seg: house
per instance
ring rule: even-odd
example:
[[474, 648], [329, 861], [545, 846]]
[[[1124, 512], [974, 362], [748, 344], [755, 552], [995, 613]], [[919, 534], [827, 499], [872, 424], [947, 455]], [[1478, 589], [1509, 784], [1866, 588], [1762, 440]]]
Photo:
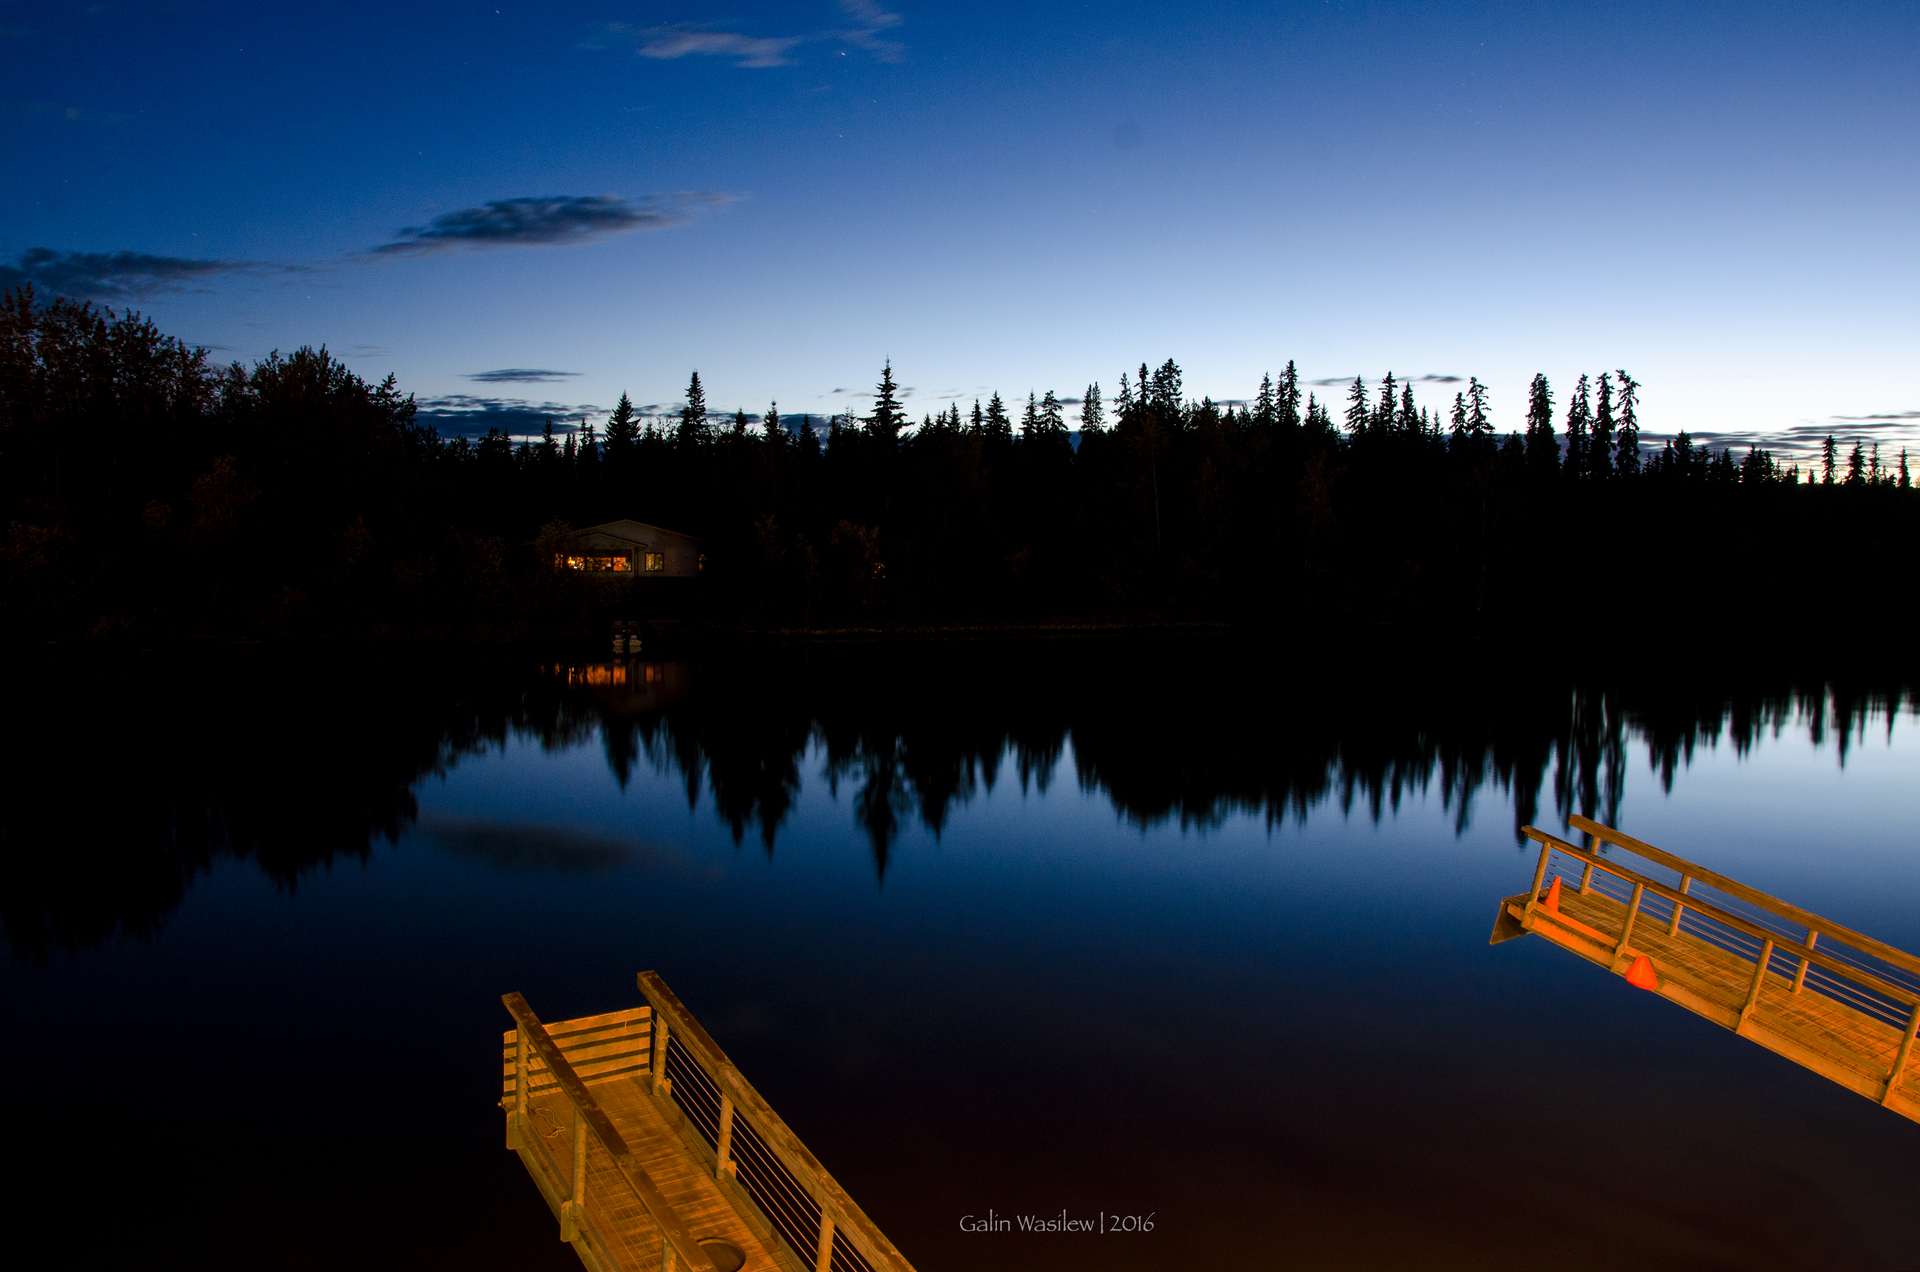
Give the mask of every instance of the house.
[[704, 564], [699, 538], [632, 520], [620, 520], [575, 531], [572, 551], [555, 555], [555, 567], [628, 577], [640, 580], [697, 577]]

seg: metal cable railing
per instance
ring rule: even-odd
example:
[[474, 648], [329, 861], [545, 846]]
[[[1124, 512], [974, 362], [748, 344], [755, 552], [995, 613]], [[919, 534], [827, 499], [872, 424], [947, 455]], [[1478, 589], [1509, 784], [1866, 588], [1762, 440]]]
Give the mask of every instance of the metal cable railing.
[[[1682, 909], [1677, 931], [1751, 964], [1758, 962], [1770, 939], [1767, 972], [1810, 989], [1899, 1030], [1905, 1027], [1912, 1009], [1903, 999], [1811, 963], [1802, 977], [1799, 957], [1781, 945], [1802, 947], [1811, 939], [1822, 956], [1920, 997], [1920, 976], [1831, 935], [1817, 938], [1818, 928], [1782, 915], [1707, 882], [1692, 887], [1681, 902], [1643, 889], [1639, 921], [1671, 930], [1674, 909]], [[1684, 872], [1607, 843], [1607, 855], [1594, 863], [1557, 843], [1548, 843], [1549, 872], [1559, 875], [1565, 887], [1574, 884], [1623, 906], [1630, 904], [1636, 875], [1644, 882], [1656, 882], [1658, 873], [1672, 874], [1681, 885], [1689, 881]], [[1697, 907], [1710, 906], [1760, 929], [1767, 936], [1757, 936]], [[1636, 857], [1630, 866], [1618, 854]]]
[[813, 1259], [821, 1224], [821, 1208], [794, 1176], [784, 1167], [747, 1120], [736, 1113], [732, 1143], [736, 1178], [787, 1242], [806, 1262]]
[[716, 1170], [731, 1177], [805, 1267], [825, 1267], [833, 1272], [911, 1272], [911, 1267], [737, 1071], [655, 973], [642, 972], [638, 983], [656, 1012], [656, 1054], [673, 1099], [715, 1154]]

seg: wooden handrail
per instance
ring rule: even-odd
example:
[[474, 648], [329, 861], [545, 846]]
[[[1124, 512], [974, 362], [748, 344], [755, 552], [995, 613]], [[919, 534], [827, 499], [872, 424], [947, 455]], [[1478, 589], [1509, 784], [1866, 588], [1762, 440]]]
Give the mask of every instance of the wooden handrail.
[[1747, 936], [1760, 940], [1775, 951], [1796, 956], [1911, 1007], [1920, 1006], [1920, 995], [1913, 989], [1893, 983], [1816, 950], [1811, 946], [1793, 942], [1754, 923], [1749, 919], [1703, 901], [1696, 894], [1685, 894], [1619, 864], [1610, 862], [1532, 826], [1525, 826], [1522, 833], [1549, 848], [1556, 849], [1644, 888], [1669, 901], [1707, 915]]
[[759, 1133], [761, 1138], [821, 1207], [823, 1216], [860, 1246], [862, 1255], [880, 1272], [914, 1272], [906, 1260], [744, 1077], [655, 971], [638, 972], [638, 986], [655, 1010], [656, 1018], [667, 1020], [671, 1032], [701, 1062], [723, 1097], [731, 1099], [737, 1117], [745, 1117]]
[[1729, 894], [1773, 912], [1813, 931], [1838, 939], [1909, 973], [1920, 975], [1920, 958], [1814, 914], [1799, 907], [1645, 843], [1576, 813], [1568, 818], [1572, 826], [1605, 841], [1707, 883]]
[[625, 1142], [520, 993], [508, 993], [502, 1001], [514, 1019], [521, 1038], [532, 1044], [585, 1124], [606, 1149], [623, 1179], [646, 1209], [679, 1259], [694, 1272], [718, 1272], [709, 1255], [692, 1239], [686, 1225], [634, 1157]]

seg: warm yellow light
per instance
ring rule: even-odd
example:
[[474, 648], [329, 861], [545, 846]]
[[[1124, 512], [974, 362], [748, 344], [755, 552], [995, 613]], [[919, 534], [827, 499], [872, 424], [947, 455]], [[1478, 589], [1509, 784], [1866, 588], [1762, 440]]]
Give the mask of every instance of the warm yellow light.
[[613, 555], [578, 555], [556, 554], [554, 561], [555, 569], [569, 569], [593, 572], [631, 572], [631, 557], [625, 554]]

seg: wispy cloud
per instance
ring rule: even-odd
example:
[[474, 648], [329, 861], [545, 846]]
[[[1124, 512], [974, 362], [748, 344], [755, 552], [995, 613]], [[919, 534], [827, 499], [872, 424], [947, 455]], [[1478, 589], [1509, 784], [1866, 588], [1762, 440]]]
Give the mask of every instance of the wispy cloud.
[[905, 45], [882, 34], [901, 25], [905, 19], [872, 0], [840, 0], [840, 8], [854, 25], [793, 36], [757, 36], [704, 24], [684, 23], [645, 27], [624, 23], [604, 23], [587, 42], [587, 47], [631, 46], [637, 56], [660, 61], [692, 56], [728, 57], [739, 68], [770, 68], [795, 64], [795, 53], [804, 44], [836, 42], [860, 49], [885, 62], [900, 62], [906, 54]]
[[1844, 422], [1889, 422], [1909, 420], [1920, 420], [1920, 410], [1905, 410], [1878, 414], [1851, 416], [1841, 415], [1832, 416], [1832, 420]]
[[[10, 263], [0, 262], [0, 290], [32, 285], [38, 291], [79, 300], [127, 301], [159, 294], [210, 290], [202, 285], [224, 275], [281, 276], [313, 275], [346, 263], [466, 250], [579, 244], [634, 231], [664, 228], [685, 222], [699, 209], [732, 201], [734, 195], [697, 191], [650, 195], [631, 200], [612, 195], [527, 197], [499, 200], [439, 216], [426, 225], [403, 228], [394, 240], [332, 262], [239, 261], [159, 255], [135, 251], [75, 252], [35, 246], [20, 253]], [[471, 378], [541, 381], [574, 373], [507, 369]]]
[[577, 376], [582, 373], [540, 369], [506, 368], [472, 374], [464, 377], [469, 380], [492, 383], [537, 383], [556, 382], [566, 378]]
[[755, 37], [736, 32], [722, 32], [686, 24], [637, 30], [631, 27], [614, 29], [637, 40], [636, 54], [659, 61], [699, 55], [736, 58], [734, 65], [745, 68], [765, 68], [792, 64], [788, 54], [804, 37]]
[[710, 192], [680, 192], [629, 200], [613, 195], [524, 197], [494, 201], [441, 215], [426, 225], [402, 228], [394, 241], [369, 249], [374, 256], [423, 255], [458, 249], [479, 250], [520, 246], [571, 245], [633, 231], [663, 228], [685, 222], [696, 208], [730, 201], [731, 196]]
[[[1397, 381], [1402, 384], [1425, 383], [1449, 384], [1465, 382], [1466, 377], [1448, 374], [1429, 373], [1423, 375], [1405, 378]], [[1355, 376], [1337, 376], [1307, 381], [1308, 385], [1316, 387], [1341, 386], [1351, 386]], [[1382, 382], [1378, 379], [1362, 376], [1363, 383], [1376, 384]]]
[[492, 398], [455, 394], [416, 400], [417, 420], [436, 429], [444, 437], [485, 435], [490, 428], [515, 436], [539, 434], [550, 421], [558, 435], [576, 431], [583, 419], [590, 420], [607, 415], [607, 408], [589, 404], [567, 404], [550, 401], [540, 402], [516, 398]]
[[904, 20], [901, 15], [887, 11], [874, 0], [841, 0], [841, 9], [859, 25], [852, 29], [834, 32], [833, 35], [844, 42], [869, 52], [881, 61], [896, 62], [903, 60], [906, 51], [904, 44], [882, 37], [881, 33], [901, 25]]
[[0, 265], [0, 289], [32, 285], [37, 289], [74, 299], [117, 301], [135, 299], [155, 294], [190, 290], [192, 284], [223, 274], [281, 269], [257, 262], [235, 262], [153, 255], [128, 251], [109, 253], [62, 252], [40, 246], [21, 252], [12, 265]]

